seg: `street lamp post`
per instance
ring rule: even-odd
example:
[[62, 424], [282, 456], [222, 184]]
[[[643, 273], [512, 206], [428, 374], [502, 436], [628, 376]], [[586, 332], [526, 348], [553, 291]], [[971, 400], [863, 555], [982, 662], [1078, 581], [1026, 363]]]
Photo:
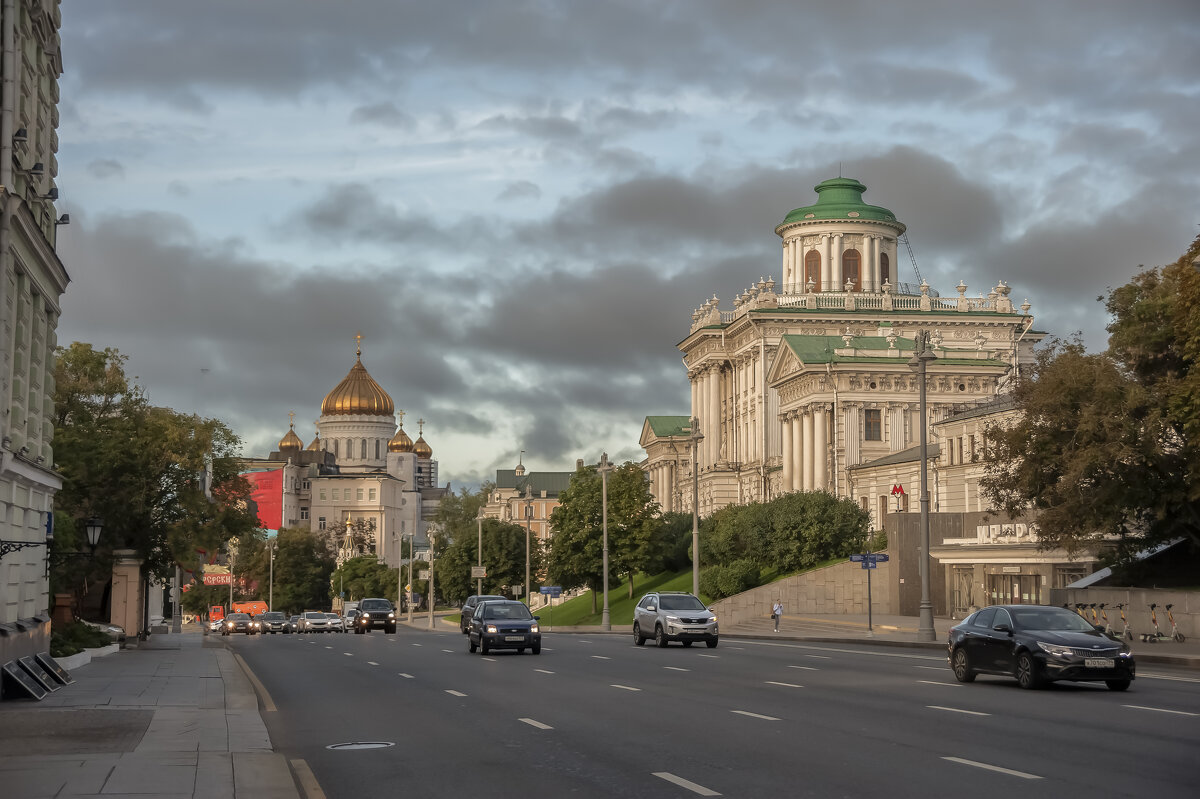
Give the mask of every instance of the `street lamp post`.
[[607, 484], [608, 474], [614, 467], [609, 463], [606, 452], [602, 454], [598, 468], [602, 478], [602, 570], [603, 604], [601, 624], [603, 630], [610, 631], [611, 627], [608, 584], [609, 580], [609, 570], [607, 516]]
[[276, 540], [272, 539], [269, 543], [269, 565], [270, 569], [269, 588], [269, 599], [268, 604], [269, 610], [273, 610], [273, 563], [275, 558], [276, 548]]
[[531, 486], [526, 483], [526, 490], [524, 500], [524, 514], [526, 522], [526, 536], [525, 581], [524, 590], [527, 605], [531, 607], [531, 599], [529, 594], [530, 584], [530, 564], [531, 560], [530, 553], [531, 523], [533, 507], [532, 502]]
[[928, 473], [927, 428], [927, 365], [937, 357], [929, 347], [929, 333], [923, 330], [917, 333], [915, 341], [915, 353], [908, 363], [909, 367], [918, 373], [919, 389], [920, 439], [920, 488], [921, 548], [920, 557], [921, 595], [917, 641], [930, 642], [937, 640], [932, 614]]
[[413, 581], [413, 565], [415, 558], [414, 554], [415, 544], [415, 528], [410, 534], [409, 578], [408, 581], [409, 591], [406, 599], [408, 608], [407, 621], [411, 624], [413, 621], [413, 605], [411, 593]]
[[397, 601], [397, 613], [403, 605], [403, 571], [402, 544], [400, 534], [393, 530], [392, 537], [397, 549], [397, 588], [398, 592]]
[[428, 536], [430, 545], [429, 568], [429, 583], [428, 587], [429, 591], [428, 628], [434, 630], [434, 542], [435, 538], [432, 533]]
[[691, 429], [689, 437], [691, 444], [691, 453], [693, 480], [693, 495], [692, 499], [693, 509], [692, 560], [692, 580], [693, 594], [699, 596], [699, 539], [698, 474], [699, 470], [698, 455], [698, 447], [704, 437], [699, 428], [700, 424], [698, 417], [692, 417], [690, 421]]
[[[477, 545], [477, 565], [478, 569], [482, 570], [482, 523], [485, 517], [483, 506], [481, 506], [476, 517], [477, 523], [478, 540]], [[482, 577], [477, 577], [477, 595], [482, 595]], [[480, 570], [477, 574], [481, 574]]]

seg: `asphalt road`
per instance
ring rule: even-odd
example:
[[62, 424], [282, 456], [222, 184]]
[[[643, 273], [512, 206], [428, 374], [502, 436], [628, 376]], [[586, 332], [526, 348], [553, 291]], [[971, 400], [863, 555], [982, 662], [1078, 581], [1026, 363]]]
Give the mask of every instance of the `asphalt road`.
[[[1200, 739], [1200, 679], [1190, 672], [1143, 666], [1131, 690], [1121, 693], [1092, 685], [1056, 684], [1038, 691], [1021, 691], [1013, 681], [981, 675], [973, 685], [958, 685], [940, 652], [903, 648], [724, 639], [718, 648], [633, 646], [631, 636], [544, 634], [542, 654], [468, 654], [465, 635], [427, 632], [402, 628], [396, 633], [297, 635], [226, 639], [266, 688], [265, 718], [275, 749], [308, 764], [327, 797], [558, 796], [603, 797], [917, 797], [963, 795], [973, 797], [1196, 797], [1195, 763]], [[389, 741], [394, 747], [330, 750], [333, 744]]]

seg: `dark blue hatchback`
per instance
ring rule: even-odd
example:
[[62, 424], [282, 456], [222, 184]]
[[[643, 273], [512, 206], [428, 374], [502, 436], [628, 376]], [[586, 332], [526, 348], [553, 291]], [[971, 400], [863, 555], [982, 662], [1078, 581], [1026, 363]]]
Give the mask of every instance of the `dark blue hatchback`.
[[523, 603], [510, 600], [481, 602], [476, 608], [468, 630], [469, 650], [472, 654], [478, 649], [484, 656], [492, 650], [513, 649], [522, 652], [527, 648], [535, 654], [540, 654], [541, 638], [538, 620]]

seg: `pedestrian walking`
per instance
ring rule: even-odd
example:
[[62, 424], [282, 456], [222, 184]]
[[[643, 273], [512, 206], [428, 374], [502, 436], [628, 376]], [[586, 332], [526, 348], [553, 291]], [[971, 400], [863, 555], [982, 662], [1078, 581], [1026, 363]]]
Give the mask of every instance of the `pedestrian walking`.
[[783, 607], [780, 600], [778, 598], [774, 604], [772, 610], [772, 618], [774, 622], [774, 631], [778, 633], [780, 621], [783, 613]]

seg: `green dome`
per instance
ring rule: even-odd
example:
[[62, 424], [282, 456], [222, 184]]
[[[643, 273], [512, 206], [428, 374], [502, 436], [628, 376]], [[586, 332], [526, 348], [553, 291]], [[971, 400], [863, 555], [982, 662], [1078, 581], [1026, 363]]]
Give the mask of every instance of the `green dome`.
[[827, 180], [814, 187], [818, 195], [816, 204], [795, 209], [788, 213], [781, 226], [797, 222], [832, 220], [860, 220], [890, 222], [901, 226], [892, 212], [882, 207], [865, 204], [861, 198], [867, 187], [855, 179], [839, 177]]

